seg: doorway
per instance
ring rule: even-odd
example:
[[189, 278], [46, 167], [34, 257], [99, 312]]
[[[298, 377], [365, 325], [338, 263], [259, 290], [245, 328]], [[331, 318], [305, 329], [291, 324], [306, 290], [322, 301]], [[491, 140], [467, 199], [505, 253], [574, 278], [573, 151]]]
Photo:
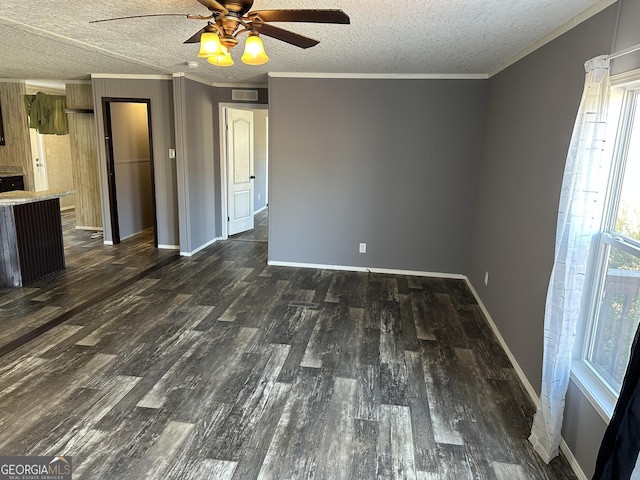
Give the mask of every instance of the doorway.
[[154, 164], [152, 144], [152, 131], [149, 99], [137, 99], [103, 98], [103, 104], [107, 165], [110, 217], [113, 244], [118, 244], [123, 240], [138, 234], [149, 228], [153, 229], [154, 247], [158, 246], [154, 180]]
[[221, 199], [222, 225], [222, 238], [252, 230], [254, 226], [254, 214], [266, 210], [268, 201], [267, 194], [268, 149], [267, 136], [268, 105], [227, 103], [220, 105], [220, 165], [222, 189]]
[[225, 108], [226, 133], [227, 174], [228, 197], [227, 201], [228, 213], [227, 219], [228, 223], [228, 234], [232, 235], [254, 229], [254, 196], [253, 180], [255, 180], [254, 165], [253, 137], [254, 133], [253, 111]]
[[[69, 135], [41, 134], [34, 128], [30, 128], [29, 131], [35, 191], [41, 191], [55, 189], [70, 191], [76, 190], [73, 173], [73, 166], [70, 148], [71, 144]], [[76, 209], [77, 193], [71, 193], [60, 198], [60, 207], [62, 211]]]
[[43, 144], [43, 138], [41, 134], [37, 132], [34, 128], [29, 128], [31, 149], [34, 177], [35, 189], [37, 191], [49, 190], [48, 178], [46, 168], [46, 161], [45, 150]]

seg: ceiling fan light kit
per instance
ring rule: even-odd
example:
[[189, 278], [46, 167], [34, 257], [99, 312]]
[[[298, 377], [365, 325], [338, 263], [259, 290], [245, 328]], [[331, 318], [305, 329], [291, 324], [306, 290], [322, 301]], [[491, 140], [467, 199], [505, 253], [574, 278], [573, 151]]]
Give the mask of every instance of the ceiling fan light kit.
[[[204, 30], [200, 38], [200, 49], [198, 55], [201, 58], [206, 58], [209, 63], [218, 66], [232, 66], [234, 62], [230, 54], [230, 47], [234, 46], [237, 42], [232, 42], [225, 38], [225, 44], [222, 43], [219, 35], [215, 32], [213, 27], [209, 24]], [[261, 65], [268, 62], [269, 58], [264, 49], [264, 45], [258, 34], [252, 31], [249, 35], [245, 43], [245, 49], [241, 59], [245, 64], [252, 65]]]
[[261, 38], [257, 35], [259, 34], [251, 32], [249, 35], [245, 43], [245, 49], [241, 59], [245, 64], [252, 65], [261, 65], [268, 62], [269, 58], [266, 53]]
[[200, 49], [197, 57], [204, 58], [208, 58], [214, 56], [225, 56], [224, 48], [217, 33], [204, 30], [201, 36], [200, 43]]
[[[199, 58], [206, 58], [209, 63], [218, 66], [232, 66], [234, 62], [229, 51], [238, 44], [238, 34], [248, 33], [244, 52], [240, 60], [249, 65], [262, 65], [269, 61], [260, 34], [279, 40], [304, 49], [317, 45], [320, 41], [272, 25], [267, 22], [295, 22], [341, 24], [350, 24], [350, 18], [340, 9], [283, 9], [250, 11], [254, 0], [197, 0], [210, 11], [210, 15], [185, 15], [190, 20], [207, 20], [209, 24], [183, 43], [200, 43]], [[155, 16], [152, 14], [92, 21], [91, 23]], [[173, 14], [157, 14], [160, 16]]]
[[224, 67], [227, 66], [231, 66], [235, 63], [229, 52], [225, 47], [226, 54], [220, 55], [207, 57], [207, 61], [216, 66]]

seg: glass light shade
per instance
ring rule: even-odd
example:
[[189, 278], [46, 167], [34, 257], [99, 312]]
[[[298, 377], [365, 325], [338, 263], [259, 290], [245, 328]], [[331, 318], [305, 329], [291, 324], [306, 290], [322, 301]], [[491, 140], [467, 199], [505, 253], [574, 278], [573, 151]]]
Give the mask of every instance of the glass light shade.
[[229, 51], [223, 45], [224, 54], [217, 56], [211, 56], [207, 58], [208, 62], [214, 65], [223, 67], [226, 66], [230, 66], [234, 64], [234, 62], [231, 56]]
[[224, 55], [223, 47], [217, 34], [213, 32], [206, 32], [206, 31], [202, 33], [200, 41], [200, 50], [197, 56], [203, 58], [208, 58], [214, 56], [219, 56]]
[[252, 34], [247, 39], [245, 45], [245, 49], [241, 59], [245, 64], [254, 65], [260, 65], [268, 62], [269, 58], [264, 50], [263, 42], [258, 35]]

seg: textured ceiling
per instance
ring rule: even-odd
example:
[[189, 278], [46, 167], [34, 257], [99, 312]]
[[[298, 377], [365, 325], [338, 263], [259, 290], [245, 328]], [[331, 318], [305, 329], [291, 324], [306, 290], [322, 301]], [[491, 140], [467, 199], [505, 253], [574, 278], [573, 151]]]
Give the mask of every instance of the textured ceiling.
[[[239, 60], [243, 42], [231, 52], [236, 62], [233, 67], [216, 67], [197, 57], [198, 44], [186, 45], [182, 43], [207, 23], [176, 16], [150, 17], [91, 24], [91, 20], [133, 15], [177, 13], [206, 15], [209, 11], [196, 0], [46, 0], [37, 2], [21, 0], [2, 0], [0, 7], [0, 78], [77, 80], [88, 79], [92, 73], [109, 74], [169, 74], [180, 72], [209, 83], [266, 83], [267, 72], [295, 72], [361, 74], [490, 74], [552, 32], [590, 9], [594, 11], [614, 0], [405, 0], [398, 2], [375, 0], [255, 0], [253, 9], [304, 8], [340, 8], [351, 17], [351, 25], [338, 25], [291, 23], [274, 25], [320, 40], [317, 46], [304, 50], [263, 36], [265, 48], [271, 60], [263, 66], [246, 66]], [[198, 68], [188, 68], [186, 61], [198, 61]]]

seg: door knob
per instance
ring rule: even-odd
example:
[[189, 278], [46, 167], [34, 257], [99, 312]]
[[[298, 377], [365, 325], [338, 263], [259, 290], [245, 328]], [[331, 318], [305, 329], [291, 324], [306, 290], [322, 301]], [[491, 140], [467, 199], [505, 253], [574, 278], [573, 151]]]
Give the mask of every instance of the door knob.
[[250, 179], [255, 179], [256, 178], [253, 174], [252, 176], [251, 174]]

